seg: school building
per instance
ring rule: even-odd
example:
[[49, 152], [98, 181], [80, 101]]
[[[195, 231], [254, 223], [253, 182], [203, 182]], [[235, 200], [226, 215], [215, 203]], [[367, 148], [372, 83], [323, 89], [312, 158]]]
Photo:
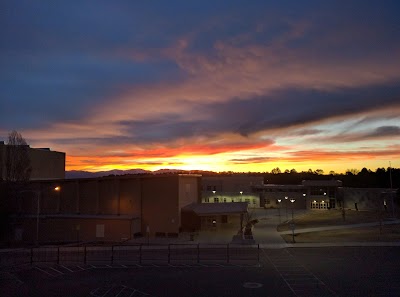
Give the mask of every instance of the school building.
[[53, 242], [87, 241], [122, 241], [142, 235], [151, 237], [158, 235], [176, 237], [183, 227], [181, 213], [183, 207], [200, 201], [200, 193], [201, 175], [177, 174], [175, 175], [117, 176], [99, 178], [58, 180], [32, 181], [27, 189], [22, 190], [16, 200], [10, 202], [10, 206], [14, 215], [11, 238], [15, 241], [38, 242], [42, 243]]

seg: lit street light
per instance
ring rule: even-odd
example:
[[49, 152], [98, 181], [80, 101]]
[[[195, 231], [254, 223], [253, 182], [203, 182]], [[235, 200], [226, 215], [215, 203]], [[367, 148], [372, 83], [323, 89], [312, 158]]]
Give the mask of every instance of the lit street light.
[[[36, 195], [37, 201], [36, 221], [36, 245], [39, 246], [39, 226], [40, 208], [40, 203], [42, 192], [41, 190], [22, 190], [24, 191], [20, 191], [20, 193], [24, 193], [28, 192], [33, 193]], [[61, 187], [57, 186], [52, 190], [59, 191], [60, 191]]]
[[280, 208], [280, 204], [282, 200], [283, 199], [279, 199], [277, 200], [278, 202], [278, 211], [279, 219], [279, 223], [281, 223], [281, 217]]
[[292, 222], [293, 220], [293, 215], [294, 217], [293, 212], [294, 204], [293, 204], [295, 201], [295, 199], [290, 199], [290, 201], [292, 204]]
[[286, 195], [285, 197], [286, 211], [286, 217], [288, 221], [288, 204], [287, 206], [288, 202], [287, 200], [288, 198]]

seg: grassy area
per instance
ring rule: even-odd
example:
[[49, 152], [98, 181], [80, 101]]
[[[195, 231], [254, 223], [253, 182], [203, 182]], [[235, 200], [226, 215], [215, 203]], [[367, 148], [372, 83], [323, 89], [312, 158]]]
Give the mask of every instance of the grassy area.
[[[389, 242], [400, 241], [400, 225], [383, 225], [381, 230], [379, 226], [374, 227], [370, 227], [356, 228], [337, 230], [314, 232], [307, 233], [295, 234], [295, 242], [300, 243], [343, 242], [350, 242], [354, 241], [359, 242], [378, 242], [376, 241]], [[292, 241], [292, 235], [281, 235], [286, 242], [291, 243]]]
[[[297, 229], [319, 227], [326, 226], [330, 226], [352, 224], [364, 223], [377, 222], [381, 219], [385, 220], [390, 218], [390, 214], [388, 213], [373, 211], [364, 211], [346, 210], [344, 219], [341, 210], [330, 210], [324, 211], [314, 210], [316, 211], [311, 211], [299, 217], [295, 217], [294, 220]], [[277, 228], [278, 231], [285, 231], [290, 230], [288, 221], [279, 225]]]

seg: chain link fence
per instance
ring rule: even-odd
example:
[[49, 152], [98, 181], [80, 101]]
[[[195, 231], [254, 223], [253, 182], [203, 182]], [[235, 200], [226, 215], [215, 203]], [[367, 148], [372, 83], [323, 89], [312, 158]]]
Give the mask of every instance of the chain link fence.
[[24, 249], [4, 250], [0, 251], [0, 267], [7, 267], [25, 264], [42, 263], [72, 263], [95, 264], [162, 264], [226, 263], [239, 264], [258, 264], [260, 257], [260, 250], [259, 245], [211, 244], [176, 244], [154, 245], [140, 244], [130, 245], [95, 246], [88, 245], [84, 246], [52, 247], [39, 247]]

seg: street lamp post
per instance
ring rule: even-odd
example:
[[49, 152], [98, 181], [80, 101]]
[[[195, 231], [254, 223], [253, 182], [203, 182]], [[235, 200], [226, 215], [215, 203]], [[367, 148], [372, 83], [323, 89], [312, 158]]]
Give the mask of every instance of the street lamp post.
[[[19, 193], [27, 193], [25, 192], [33, 193], [36, 195], [37, 201], [36, 220], [36, 238], [35, 242], [36, 246], [39, 246], [39, 227], [40, 209], [40, 202], [42, 194], [42, 191], [40, 190], [24, 190]], [[53, 190], [58, 192], [61, 188], [58, 186], [56, 186]]]
[[290, 201], [292, 204], [292, 219], [290, 225], [292, 232], [292, 239], [293, 243], [295, 243], [294, 234], [295, 226], [293, 218], [294, 218], [294, 214], [293, 211], [295, 199], [291, 198], [293, 199], [290, 199]]
[[293, 220], [294, 215], [293, 212], [294, 204], [293, 204], [295, 201], [295, 199], [290, 199], [290, 201], [292, 204], [292, 222]]
[[278, 202], [278, 211], [279, 219], [279, 223], [281, 223], [281, 217], [280, 208], [280, 204], [282, 200], [283, 199], [279, 199], [277, 200]]
[[389, 162], [389, 168], [390, 184], [390, 193], [392, 208], [392, 217], [395, 218], [394, 204], [393, 193], [393, 188], [392, 177], [391, 162]]
[[287, 202], [288, 197], [286, 195], [285, 197], [286, 211], [286, 218], [288, 221], [288, 200]]

